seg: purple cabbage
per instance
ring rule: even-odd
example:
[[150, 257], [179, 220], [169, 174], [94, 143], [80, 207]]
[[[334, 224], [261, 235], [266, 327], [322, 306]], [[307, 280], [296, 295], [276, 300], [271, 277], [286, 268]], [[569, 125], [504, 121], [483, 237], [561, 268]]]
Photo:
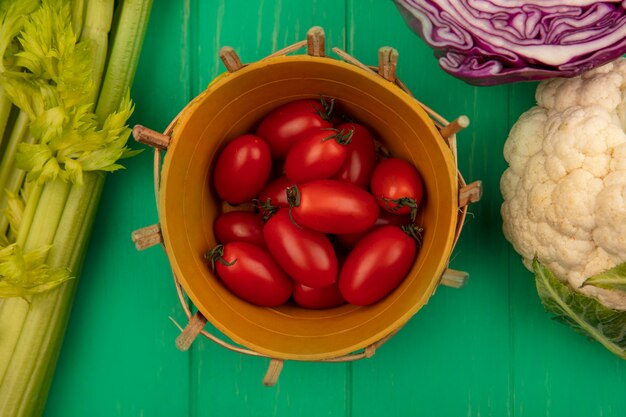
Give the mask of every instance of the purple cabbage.
[[519, 81], [538, 80], [555, 77], [571, 77], [614, 60], [626, 53], [626, 1], [567, 0], [563, 1], [547, 0], [449, 0], [393, 0], [410, 28], [432, 47], [442, 69], [454, 76], [474, 85], [493, 85]]

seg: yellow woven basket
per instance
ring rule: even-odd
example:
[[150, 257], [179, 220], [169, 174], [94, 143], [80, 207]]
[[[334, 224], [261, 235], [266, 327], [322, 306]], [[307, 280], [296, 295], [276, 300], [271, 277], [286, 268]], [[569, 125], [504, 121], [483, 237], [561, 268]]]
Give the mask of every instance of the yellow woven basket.
[[[447, 269], [450, 255], [461, 230], [467, 209], [467, 204], [480, 198], [480, 181], [467, 185], [457, 170], [455, 136], [469, 121], [463, 116], [450, 123], [417, 101], [396, 77], [397, 52], [390, 47], [380, 48], [378, 68], [365, 66], [337, 48], [332, 49], [342, 60], [325, 57], [323, 29], [316, 27], [308, 31], [308, 38], [255, 63], [243, 65], [232, 48], [222, 48], [220, 55], [229, 71], [213, 81], [207, 89], [189, 103], [162, 134], [138, 125], [134, 129], [134, 138], [155, 148], [154, 172], [160, 224], [137, 230], [132, 236], [139, 249], [161, 242], [172, 266], [179, 296], [189, 321], [177, 341], [178, 347], [185, 350], [199, 333], [230, 349], [243, 353], [272, 358], [265, 382], [268, 386], [275, 382], [284, 360], [349, 361], [371, 356], [377, 347], [398, 330], [423, 306], [441, 283], [460, 287], [467, 275], [461, 272]], [[378, 303], [365, 307], [347, 305], [327, 310], [309, 310], [290, 305], [273, 308], [258, 307], [239, 299], [226, 289], [207, 267], [203, 254], [216, 243], [212, 228], [215, 218], [223, 209], [211, 186], [211, 173], [216, 154], [229, 139], [253, 130], [263, 116], [276, 107], [293, 100], [321, 96], [335, 98], [350, 115], [370, 128], [390, 153], [413, 163], [422, 175], [425, 183], [425, 197], [418, 224], [424, 227], [423, 243], [409, 275], [393, 293]], [[207, 320], [238, 345], [225, 341], [203, 329]], [[192, 315], [185, 293], [199, 312]], [[305, 46], [308, 54], [287, 55]]]

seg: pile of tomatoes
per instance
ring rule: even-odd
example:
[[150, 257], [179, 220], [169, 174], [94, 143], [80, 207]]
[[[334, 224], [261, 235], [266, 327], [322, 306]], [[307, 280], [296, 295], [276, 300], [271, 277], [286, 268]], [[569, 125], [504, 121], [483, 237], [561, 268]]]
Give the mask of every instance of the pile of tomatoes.
[[[334, 100], [293, 100], [263, 117], [254, 134], [245, 134], [229, 141], [220, 152], [214, 165], [212, 178], [217, 196], [235, 208], [218, 215], [214, 225], [214, 233], [219, 244], [205, 255], [211, 267], [227, 288], [242, 299], [261, 306], [274, 307], [292, 300], [299, 306], [316, 309], [330, 308], [345, 304], [370, 305], [384, 298], [400, 284], [410, 270], [419, 247], [421, 228], [415, 225], [415, 217], [423, 196], [423, 181], [416, 167], [401, 159], [377, 154], [376, 142], [368, 128], [356, 122], [334, 115]], [[251, 207], [255, 209], [236, 209], [239, 205]]]

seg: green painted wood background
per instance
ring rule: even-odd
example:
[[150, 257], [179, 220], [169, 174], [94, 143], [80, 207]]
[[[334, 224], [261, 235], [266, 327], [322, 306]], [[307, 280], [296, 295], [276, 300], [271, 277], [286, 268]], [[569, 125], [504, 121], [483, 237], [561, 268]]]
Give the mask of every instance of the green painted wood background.
[[484, 198], [473, 206], [450, 266], [470, 272], [470, 283], [461, 290], [442, 288], [414, 318], [372, 358], [351, 364], [287, 363], [277, 386], [268, 389], [260, 384], [268, 361], [231, 353], [206, 340], [198, 340], [189, 353], [178, 352], [173, 342], [178, 332], [168, 317], [182, 322], [185, 317], [177, 301], [166, 257], [158, 246], [138, 253], [129, 239], [132, 230], [157, 222], [152, 185], [150, 151], [126, 163], [128, 170], [109, 176], [45, 416], [49, 417], [98, 416], [484, 416], [626, 417], [626, 362], [550, 318], [537, 299], [533, 279], [501, 233], [499, 178], [505, 167], [501, 149], [512, 122], [533, 103], [534, 83], [476, 89], [441, 72], [431, 52], [405, 25], [391, 0], [156, 0], [133, 90], [137, 108], [131, 122], [162, 130], [187, 101], [203, 90], [213, 77], [225, 70], [216, 55], [220, 46], [233, 45], [244, 61], [253, 61], [305, 37], [306, 30], [315, 24], [325, 27], [328, 47], [339, 46], [367, 64], [375, 64], [378, 47], [391, 44], [400, 51], [399, 74], [417, 97], [450, 119], [467, 113], [473, 124], [459, 136], [460, 169], [468, 180], [483, 180]]

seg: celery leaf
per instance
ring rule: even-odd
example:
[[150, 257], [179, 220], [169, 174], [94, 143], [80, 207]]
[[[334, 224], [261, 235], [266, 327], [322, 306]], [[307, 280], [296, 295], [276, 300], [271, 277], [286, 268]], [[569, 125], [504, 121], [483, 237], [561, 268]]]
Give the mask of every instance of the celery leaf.
[[[79, 184], [83, 183], [83, 173], [89, 171], [114, 171], [122, 167], [117, 160], [134, 156], [137, 152], [125, 147], [131, 132], [126, 123], [133, 111], [133, 105], [128, 91], [117, 110], [101, 121], [94, 112], [94, 103], [90, 102], [93, 81], [91, 75], [92, 52], [86, 42], [79, 42], [72, 28], [70, 4], [59, 0], [44, 0], [39, 8], [16, 23], [10, 23], [21, 31], [15, 29], [7, 35], [0, 35], [0, 49], [3, 37], [16, 37], [17, 50], [12, 67], [0, 70], [0, 85], [14, 104], [26, 113], [30, 120], [30, 132], [33, 142], [19, 144], [16, 156], [17, 167], [27, 172], [27, 181], [41, 183], [56, 179]], [[6, 10], [14, 10], [12, 5]]]
[[18, 297], [25, 298], [29, 296], [49, 290], [70, 279], [71, 277], [68, 269], [54, 269], [50, 268], [45, 264], [45, 260], [50, 247], [46, 246], [26, 253], [15, 243], [0, 249], [0, 297]]

